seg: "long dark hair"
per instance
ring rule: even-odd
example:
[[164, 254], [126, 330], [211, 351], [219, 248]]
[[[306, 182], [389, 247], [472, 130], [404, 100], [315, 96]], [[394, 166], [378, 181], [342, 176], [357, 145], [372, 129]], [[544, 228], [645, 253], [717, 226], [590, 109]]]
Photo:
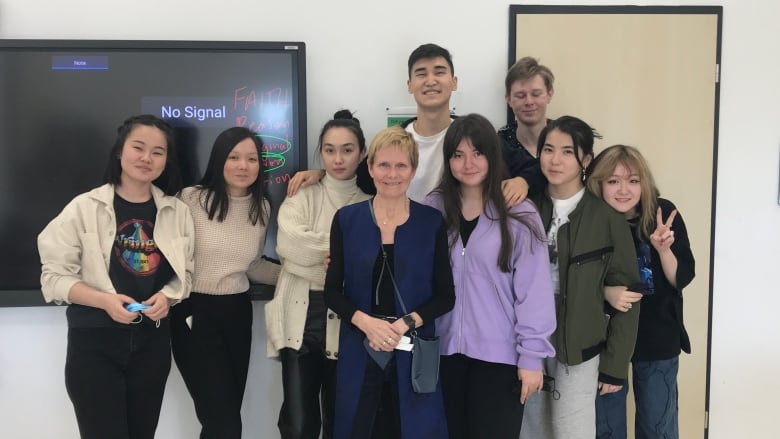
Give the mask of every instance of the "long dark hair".
[[[544, 233], [538, 226], [527, 218], [530, 213], [521, 214], [510, 212], [502, 192], [502, 182], [508, 175], [501, 151], [501, 141], [490, 122], [479, 114], [470, 114], [455, 119], [446, 132], [443, 142], [444, 165], [439, 185], [433, 190], [440, 195], [443, 202], [445, 223], [452, 236], [450, 248], [455, 244], [460, 229], [462, 205], [461, 196], [461, 184], [453, 175], [448, 162], [462, 141], [466, 138], [488, 161], [488, 172], [482, 186], [483, 210], [488, 218], [494, 221], [498, 219], [501, 236], [501, 246], [498, 253], [497, 264], [503, 273], [513, 271], [510, 263], [514, 242], [508, 224], [510, 218], [523, 224], [534, 238], [543, 241]], [[488, 204], [492, 204], [498, 216], [497, 218], [491, 218], [487, 208]]]
[[251, 139], [256, 147], [260, 165], [257, 179], [248, 189], [251, 196], [251, 203], [248, 216], [249, 221], [255, 226], [258, 222], [265, 226], [265, 219], [268, 215], [266, 204], [268, 198], [265, 187], [265, 175], [262, 162], [262, 142], [259, 135], [244, 127], [234, 127], [225, 130], [217, 136], [213, 145], [205, 173], [198, 185], [202, 188], [200, 204], [208, 214], [209, 221], [215, 218], [221, 223], [226, 218], [229, 208], [230, 196], [224, 177], [224, 168], [226, 160], [230, 153], [237, 144], [247, 139]]
[[138, 115], [127, 118], [117, 130], [117, 137], [110, 152], [108, 162], [104, 172], [104, 182], [117, 186], [121, 184], [122, 171], [120, 158], [127, 138], [134, 128], [140, 125], [156, 128], [162, 132], [166, 140], [166, 161], [164, 169], [160, 176], [152, 182], [156, 186], [162, 190], [166, 195], [174, 195], [180, 191], [183, 185], [177, 157], [178, 156], [174, 139], [174, 130], [167, 122], [153, 115]]

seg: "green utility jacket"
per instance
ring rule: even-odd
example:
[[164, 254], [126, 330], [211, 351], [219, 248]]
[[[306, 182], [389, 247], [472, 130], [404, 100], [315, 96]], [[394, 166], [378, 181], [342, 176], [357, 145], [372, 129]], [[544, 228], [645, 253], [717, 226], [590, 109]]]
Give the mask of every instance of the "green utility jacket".
[[[638, 302], [627, 312], [616, 312], [611, 318], [605, 310], [609, 308], [604, 299], [604, 286], [632, 286], [639, 283], [637, 259], [629, 226], [626, 220], [609, 206], [586, 190], [581, 200], [569, 216], [569, 222], [560, 227], [557, 236], [560, 288], [560, 294], [556, 296], [557, 327], [552, 340], [557, 352], [557, 358], [562, 364], [577, 365], [600, 354], [599, 381], [620, 386], [626, 378], [636, 339], [640, 307]], [[553, 214], [553, 203], [546, 192], [535, 197], [545, 229], [549, 230]]]

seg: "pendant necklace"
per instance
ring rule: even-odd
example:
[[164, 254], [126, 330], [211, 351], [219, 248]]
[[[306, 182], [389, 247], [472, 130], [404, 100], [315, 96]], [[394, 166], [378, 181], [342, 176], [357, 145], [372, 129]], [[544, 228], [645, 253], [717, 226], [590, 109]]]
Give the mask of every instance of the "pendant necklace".
[[[395, 216], [395, 210], [393, 210], [392, 213], [388, 214], [386, 210], [385, 213], [385, 217], [382, 221], [382, 225], [386, 226], [388, 225], [388, 221], [394, 218]], [[409, 199], [407, 198], [406, 197], [405, 210], [408, 211], [409, 205]]]

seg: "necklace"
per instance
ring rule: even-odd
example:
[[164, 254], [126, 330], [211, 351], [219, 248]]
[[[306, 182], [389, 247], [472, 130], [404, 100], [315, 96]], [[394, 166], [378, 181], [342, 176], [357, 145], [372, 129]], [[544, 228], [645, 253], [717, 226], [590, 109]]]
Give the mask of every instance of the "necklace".
[[[382, 226], [387, 226], [389, 221], [392, 224], [397, 225], [399, 221], [393, 221], [396, 217], [396, 210], [394, 209], [390, 210], [386, 209], [376, 209], [382, 211], [385, 215], [381, 222]], [[404, 222], [406, 220], [405, 215], [408, 217], [410, 199], [406, 197], [404, 205], [399, 216]]]

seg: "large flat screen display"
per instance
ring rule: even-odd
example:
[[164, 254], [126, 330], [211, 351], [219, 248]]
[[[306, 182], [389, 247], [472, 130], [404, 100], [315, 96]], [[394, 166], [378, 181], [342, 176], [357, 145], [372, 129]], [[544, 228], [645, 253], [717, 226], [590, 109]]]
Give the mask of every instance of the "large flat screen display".
[[[289, 177], [306, 164], [305, 71], [305, 44], [298, 42], [98, 41], [0, 40], [0, 246], [3, 256], [0, 265], [0, 306], [43, 304], [39, 289], [40, 263], [36, 243], [37, 234], [76, 195], [100, 185], [117, 128], [128, 115], [153, 114], [169, 121], [176, 129], [176, 139], [185, 185], [195, 184], [203, 173], [213, 141], [219, 132], [231, 126], [245, 126], [259, 133], [264, 143], [263, 162], [273, 205], [279, 208]], [[272, 220], [265, 252], [274, 257], [276, 227]]]

